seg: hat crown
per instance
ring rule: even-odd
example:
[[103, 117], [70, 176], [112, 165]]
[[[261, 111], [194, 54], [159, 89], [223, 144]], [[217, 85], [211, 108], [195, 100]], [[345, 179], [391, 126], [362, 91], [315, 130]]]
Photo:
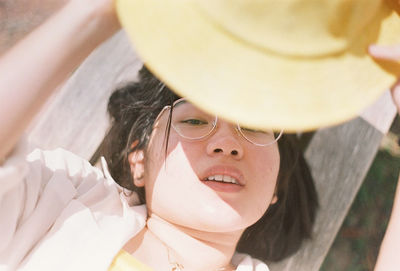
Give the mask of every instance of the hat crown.
[[238, 38], [259, 48], [266, 49], [278, 54], [299, 57], [309, 57], [340, 53], [349, 47], [352, 41], [362, 34], [363, 30], [374, 17], [382, 4], [382, 0], [213, 0], [209, 1], [199, 0], [194, 0], [201, 11], [224, 31], [228, 31], [233, 38]]

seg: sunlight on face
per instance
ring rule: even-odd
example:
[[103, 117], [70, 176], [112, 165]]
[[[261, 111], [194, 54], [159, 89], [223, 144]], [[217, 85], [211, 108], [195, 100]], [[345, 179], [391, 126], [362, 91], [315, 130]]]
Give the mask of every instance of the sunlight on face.
[[219, 227], [228, 227], [236, 224], [240, 221], [241, 216], [235, 208], [235, 206], [230, 204], [227, 196], [220, 195], [200, 181], [187, 156], [179, 142], [169, 154], [166, 162], [162, 165], [154, 182], [151, 190], [151, 210], [172, 223], [176, 223], [187, 227], [198, 228], [217, 231]]
[[[222, 121], [217, 131], [207, 139], [196, 141], [185, 140], [172, 129], [170, 135], [166, 161], [164, 157], [164, 133], [167, 116], [163, 116], [155, 127], [146, 153], [145, 176], [146, 199], [149, 215], [154, 214], [171, 223], [186, 227], [213, 232], [223, 232], [244, 229], [253, 224], [264, 214], [270, 204], [274, 194], [280, 159], [277, 144], [266, 147], [255, 146], [238, 135], [232, 124]], [[226, 167], [242, 173], [245, 184], [239, 191], [231, 192], [216, 191], [201, 181], [206, 174], [216, 167]], [[233, 156], [230, 150], [236, 150], [238, 154]], [[216, 153], [216, 149], [223, 150]]]

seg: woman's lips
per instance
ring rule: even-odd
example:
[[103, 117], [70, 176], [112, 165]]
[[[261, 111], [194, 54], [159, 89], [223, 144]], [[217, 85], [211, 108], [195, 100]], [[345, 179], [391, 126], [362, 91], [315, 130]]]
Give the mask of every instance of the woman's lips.
[[236, 184], [219, 182], [217, 181], [211, 181], [205, 180], [207, 181], [202, 180], [203, 183], [211, 188], [216, 191], [221, 192], [238, 192], [243, 189], [243, 186]]
[[[237, 192], [243, 189], [246, 182], [241, 171], [235, 167], [231, 166], [223, 165], [218, 165], [209, 168], [202, 173], [200, 180], [205, 184], [211, 188], [217, 191], [222, 192]], [[234, 179], [238, 184], [222, 182], [223, 181], [208, 180], [209, 177], [218, 175], [223, 176], [228, 176]]]

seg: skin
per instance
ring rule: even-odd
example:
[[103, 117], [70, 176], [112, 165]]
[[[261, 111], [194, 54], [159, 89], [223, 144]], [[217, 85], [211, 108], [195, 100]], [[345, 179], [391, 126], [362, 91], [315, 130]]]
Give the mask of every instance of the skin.
[[[263, 152], [238, 137], [231, 124], [222, 121], [217, 133], [206, 140], [194, 143], [183, 140], [172, 131], [166, 164], [159, 154], [163, 152], [162, 143], [165, 120], [161, 119], [154, 129], [149, 147], [145, 153], [140, 151], [130, 155], [130, 162], [135, 174], [142, 172], [144, 177], [134, 176], [136, 186], [146, 186], [149, 215], [147, 226], [142, 232], [127, 243], [125, 248], [140, 260], [153, 266], [155, 270], [165, 270], [169, 267], [168, 254], [164, 243], [170, 247], [171, 256], [191, 270], [211, 270], [224, 265], [233, 270], [233, 266], [229, 264], [236, 244], [244, 228], [254, 223], [267, 208], [269, 204], [277, 201], [273, 197], [279, 155], [273, 147]], [[0, 141], [0, 163], [7, 158], [30, 122], [57, 88], [92, 51], [120, 28], [115, 12], [112, 0], [70, 0], [63, 8], [0, 58]], [[216, 164], [227, 164], [240, 168], [247, 180], [246, 187], [236, 195], [212, 191], [197, 181], [197, 175], [207, 168]], [[400, 248], [400, 192], [398, 187], [392, 215], [386, 235], [379, 254], [376, 270], [395, 270], [400, 264], [400, 259], [397, 255]], [[368, 52], [375, 57], [396, 61], [400, 60], [400, 45], [386, 47], [370, 47]], [[392, 90], [394, 103], [400, 108], [400, 84], [396, 83]], [[234, 148], [239, 154], [233, 155], [229, 152]], [[260, 171], [269, 177], [260, 176]], [[263, 160], [263, 168], [258, 162]]]
[[[138, 152], [131, 154], [131, 167], [137, 176], [144, 175], [143, 179], [135, 181], [135, 185], [146, 187], [146, 200], [149, 218], [144, 234], [151, 235], [156, 238], [143, 239], [138, 248], [129, 250], [133, 255], [140, 259], [143, 250], [153, 254], [152, 259], [148, 264], [154, 268], [162, 268], [155, 260], [159, 253], [151, 253], [160, 246], [158, 239], [168, 246], [176, 259], [190, 270], [212, 270], [222, 266], [228, 266], [240, 237], [244, 230], [261, 218], [268, 208], [270, 204], [276, 202], [274, 194], [279, 167], [280, 158], [277, 143], [267, 147], [259, 147], [247, 141], [237, 133], [234, 125], [225, 121], [219, 120], [217, 131], [207, 138], [199, 141], [190, 141], [181, 137], [172, 128], [170, 133], [168, 154], [166, 160], [162, 159], [164, 135], [167, 120], [165, 113], [155, 125], [147, 152]], [[210, 167], [222, 165], [235, 167], [243, 173], [246, 184], [240, 192], [217, 192], [199, 181]], [[131, 242], [136, 244], [141, 237], [136, 237]], [[162, 265], [166, 269], [169, 265], [168, 261]], [[231, 151], [237, 151], [234, 155]], [[175, 242], [179, 238], [180, 242]]]

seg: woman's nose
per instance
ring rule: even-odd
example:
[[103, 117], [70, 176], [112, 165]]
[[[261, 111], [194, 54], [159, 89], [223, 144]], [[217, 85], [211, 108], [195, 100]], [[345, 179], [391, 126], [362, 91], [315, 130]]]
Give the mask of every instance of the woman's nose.
[[235, 159], [238, 160], [242, 158], [244, 153], [243, 147], [239, 141], [239, 136], [233, 125], [226, 123], [217, 123], [219, 124], [215, 133], [208, 139], [207, 150], [207, 154], [211, 156], [221, 155], [226, 156], [230, 156]]

